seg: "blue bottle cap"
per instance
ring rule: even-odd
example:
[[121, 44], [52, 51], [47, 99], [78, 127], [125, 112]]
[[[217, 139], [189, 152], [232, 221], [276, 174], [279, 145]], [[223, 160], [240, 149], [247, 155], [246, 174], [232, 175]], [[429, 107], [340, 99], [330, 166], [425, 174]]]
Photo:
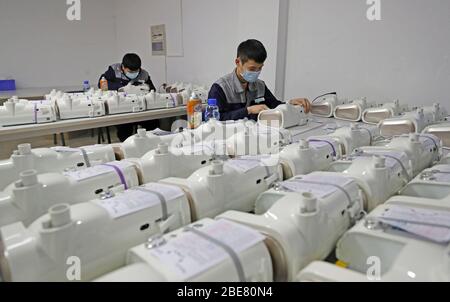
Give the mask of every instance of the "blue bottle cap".
[[217, 106], [217, 99], [208, 99], [208, 105], [213, 106]]

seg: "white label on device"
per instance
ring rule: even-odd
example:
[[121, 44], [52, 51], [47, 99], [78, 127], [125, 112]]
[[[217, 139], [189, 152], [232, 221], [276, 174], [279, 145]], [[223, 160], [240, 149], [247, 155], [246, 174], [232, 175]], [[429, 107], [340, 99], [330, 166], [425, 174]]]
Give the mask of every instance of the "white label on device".
[[72, 153], [78, 152], [82, 151], [78, 148], [73, 148], [61, 146], [57, 146], [55, 147], [51, 147], [50, 149], [56, 152], [61, 153]]
[[168, 131], [162, 130], [158, 128], [150, 132], [153, 134], [157, 136], [165, 136], [172, 135], [173, 133]]
[[[102, 164], [92, 167], [75, 171], [64, 172], [63, 175], [71, 178], [77, 181], [81, 181], [99, 176], [104, 174], [113, 173], [117, 173], [113, 167]], [[109, 164], [118, 168], [123, 171], [125, 169], [133, 165], [132, 163], [125, 161], [116, 161]]]
[[76, 181], [81, 181], [96, 177], [105, 174], [111, 173], [115, 173], [114, 169], [111, 167], [100, 165], [76, 171], [74, 171], [64, 172], [63, 175], [71, 178], [75, 180]]
[[446, 243], [450, 242], [450, 228], [433, 226], [405, 222], [403, 221], [389, 220], [381, 219], [382, 222], [386, 224], [399, 229], [405, 232], [439, 243]]
[[[151, 255], [160, 261], [171, 270], [177, 274], [182, 280], [186, 280], [195, 276], [205, 271], [221, 262], [229, 257], [229, 254], [220, 246], [190, 231], [180, 234], [177, 238], [171, 239], [164, 245], [150, 251]], [[264, 236], [254, 230], [239, 224], [225, 220], [217, 220], [197, 230], [217, 240], [231, 248], [237, 254], [251, 247], [264, 240]]]
[[233, 159], [229, 160], [224, 164], [240, 172], [245, 173], [256, 168], [257, 167], [261, 166], [261, 162], [259, 159], [245, 158], [240, 158], [236, 159]]
[[[133, 190], [133, 189], [125, 192], [114, 197], [103, 200], [96, 200], [94, 203], [105, 209], [113, 219], [116, 219], [142, 210], [160, 205], [161, 201], [157, 195], [153, 193], [140, 190]], [[161, 184], [148, 184], [142, 187], [144, 189], [155, 191], [163, 195], [166, 201], [174, 200], [184, 195], [182, 190], [180, 188], [173, 186]]]
[[408, 158], [406, 154], [404, 152], [386, 151], [382, 150], [384, 151], [369, 151], [365, 154], [374, 155], [375, 157], [375, 155], [383, 157], [384, 156], [386, 160], [386, 167], [394, 174], [399, 172], [397, 171], [402, 171], [402, 168], [399, 162], [403, 163], [405, 169], [408, 165]]
[[446, 243], [450, 242], [450, 213], [446, 211], [432, 210], [412, 207], [395, 205], [388, 208], [388, 210], [379, 215], [382, 222], [391, 226], [402, 230], [411, 234], [431, 240], [438, 243]]
[[[317, 175], [314, 174], [310, 175], [304, 176], [300, 179], [294, 179], [283, 182], [281, 186], [291, 191], [299, 193], [312, 193], [315, 197], [320, 198], [324, 198], [334, 193], [338, 190], [337, 186], [343, 188], [348, 185], [354, 182], [351, 178], [343, 176], [333, 175]], [[317, 184], [313, 184], [308, 182], [317, 182]]]
[[434, 149], [436, 146], [436, 142], [440, 140], [438, 138], [431, 135], [421, 134], [419, 140], [421, 142], [425, 149]]
[[379, 216], [384, 219], [402, 221], [423, 224], [439, 226], [450, 228], [450, 213], [446, 211], [431, 210], [419, 208], [403, 206], [392, 206], [386, 211]]
[[434, 177], [433, 181], [438, 182], [450, 183], [450, 165], [439, 165], [435, 166], [431, 169], [427, 171], [433, 171], [433, 177]]
[[309, 141], [310, 146], [315, 149], [317, 150], [318, 149], [325, 148], [325, 147], [329, 149], [335, 153], [335, 152], [337, 153], [339, 149], [338, 150], [338, 146], [336, 142], [331, 140], [322, 139], [320, 140], [314, 141]]

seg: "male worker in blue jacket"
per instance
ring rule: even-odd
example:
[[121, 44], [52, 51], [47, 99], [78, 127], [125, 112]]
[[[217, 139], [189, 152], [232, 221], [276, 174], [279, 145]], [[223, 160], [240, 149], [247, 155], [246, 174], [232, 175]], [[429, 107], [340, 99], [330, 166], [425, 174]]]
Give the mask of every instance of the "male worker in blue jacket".
[[[233, 72], [219, 79], [211, 88], [209, 94], [209, 99], [216, 99], [220, 114], [221, 120], [237, 120], [247, 118], [256, 120], [259, 113], [264, 110], [273, 109], [282, 104], [271, 92], [259, 77], [267, 57], [267, 52], [264, 46], [260, 41], [254, 40], [247, 40], [240, 44], [237, 51], [237, 57], [235, 61], [236, 67]], [[310, 102], [304, 98], [300, 98], [289, 101], [294, 105], [302, 105], [307, 113], [310, 109]]]
[[137, 54], [129, 53], [124, 56], [122, 62], [109, 66], [108, 70], [100, 77], [99, 82], [99, 89], [100, 87], [100, 81], [104, 76], [108, 83], [108, 90], [118, 90], [123, 87], [131, 83], [135, 85], [147, 84], [151, 90], [156, 90], [154, 85], [148, 72], [141, 68], [141, 59]]
[[[150, 91], [156, 89], [148, 72], [141, 67], [142, 62], [139, 56], [133, 53], [128, 53], [123, 58], [122, 63], [112, 64], [105, 73], [101, 75], [98, 85], [100, 89], [100, 82], [103, 77], [107, 80], [108, 86], [108, 90], [118, 90], [130, 83], [134, 85], [148, 84]], [[123, 141], [132, 135], [134, 126], [139, 125], [148, 130], [152, 130], [159, 127], [159, 120], [152, 120], [143, 122], [119, 125], [117, 127], [117, 135], [120, 141]]]

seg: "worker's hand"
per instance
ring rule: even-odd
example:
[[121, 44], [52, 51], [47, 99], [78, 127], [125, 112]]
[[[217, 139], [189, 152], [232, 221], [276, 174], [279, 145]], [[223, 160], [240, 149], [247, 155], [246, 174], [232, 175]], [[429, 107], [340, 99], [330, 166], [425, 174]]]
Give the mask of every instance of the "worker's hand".
[[298, 98], [290, 101], [288, 102], [292, 105], [293, 105], [303, 106], [304, 108], [306, 113], [309, 113], [311, 108], [311, 104], [309, 100], [305, 98]]
[[262, 111], [269, 110], [269, 108], [265, 105], [255, 105], [253, 106], [247, 107], [248, 114], [250, 115], [255, 114], [255, 115], [260, 113]]

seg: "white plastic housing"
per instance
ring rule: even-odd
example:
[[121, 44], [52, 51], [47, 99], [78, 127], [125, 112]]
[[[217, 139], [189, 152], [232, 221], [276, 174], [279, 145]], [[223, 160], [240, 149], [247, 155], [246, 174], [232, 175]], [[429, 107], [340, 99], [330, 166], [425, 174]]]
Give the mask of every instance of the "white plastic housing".
[[36, 170], [38, 174], [53, 172], [63, 172], [67, 169], [80, 168], [98, 165], [98, 164], [110, 162], [116, 160], [112, 146], [108, 145], [96, 145], [79, 148], [56, 147], [50, 148], [43, 148], [31, 149], [31, 144], [21, 144], [8, 160], [4, 160], [0, 161], [0, 190], [3, 190], [6, 186], [19, 179], [20, 173], [29, 170]]
[[439, 124], [428, 126], [423, 132], [423, 134], [431, 134], [441, 139], [442, 142], [444, 147], [449, 148], [450, 148], [450, 123], [441, 123], [443, 124]]
[[[337, 241], [344, 232], [352, 225], [352, 221], [357, 217], [362, 209], [362, 198], [356, 182], [350, 180], [343, 188], [350, 195], [350, 201], [342, 191], [335, 190], [329, 194], [319, 198], [308, 192], [286, 192], [282, 187], [270, 190], [260, 195], [256, 203], [256, 214], [250, 214], [234, 211], [230, 211], [218, 216], [218, 218], [223, 218], [246, 225], [260, 232], [267, 237], [268, 244], [274, 264], [275, 281], [292, 281], [300, 270], [313, 261], [326, 258], [333, 250]], [[326, 172], [316, 172], [311, 175], [343, 178], [342, 174]]]
[[135, 158], [139, 158], [151, 151], [157, 149], [159, 144], [167, 144], [174, 147], [181, 147], [185, 145], [195, 144], [200, 141], [200, 137], [197, 137], [194, 132], [186, 130], [182, 132], [176, 133], [163, 134], [161, 135], [153, 131], [146, 131], [146, 129], [141, 128], [138, 129], [136, 134], [128, 138], [122, 143], [113, 145], [117, 158], [122, 159]]
[[329, 168], [331, 164], [338, 156], [336, 149], [332, 143], [320, 142], [314, 141], [310, 142], [303, 140], [299, 142], [286, 146], [279, 154], [279, 158], [283, 168], [284, 179], [288, 179], [296, 175], [301, 175], [310, 173], [316, 171], [325, 170]]
[[391, 103], [387, 103], [380, 106], [379, 107], [369, 108], [364, 111], [362, 116], [362, 120], [364, 123], [377, 125], [380, 122], [386, 119], [392, 118], [400, 115], [405, 112], [409, 110], [407, 105], [401, 105], [399, 100], [396, 100]]
[[129, 159], [129, 161], [134, 163], [138, 167], [141, 183], [155, 182], [168, 177], [188, 177], [198, 169], [205, 166], [209, 165], [213, 155], [202, 152], [196, 152], [195, 147], [172, 148], [165, 144], [160, 144], [157, 149], [149, 152], [140, 159]]
[[379, 146], [367, 147], [358, 148], [364, 152], [371, 152], [395, 150], [406, 153], [411, 163], [413, 171], [412, 177], [415, 177], [419, 173], [425, 169], [431, 167], [434, 163], [439, 161], [442, 153], [441, 143], [439, 139], [433, 135], [427, 134], [417, 135], [419, 134], [410, 133], [412, 134], [395, 137]]
[[295, 280], [297, 282], [368, 282], [369, 280], [366, 275], [355, 271], [344, 268], [328, 262], [320, 261], [314, 261], [302, 270], [297, 276]]
[[140, 96], [142, 96], [150, 92], [150, 87], [146, 84], [144, 83], [140, 85], [135, 85], [132, 83], [130, 83], [125, 86], [119, 89], [120, 92], [123, 92], [128, 94], [132, 94]]
[[126, 187], [131, 188], [139, 185], [135, 166], [128, 163], [120, 162], [108, 163], [115, 166], [122, 172], [118, 173], [114, 168], [110, 167], [97, 166], [73, 172], [63, 174], [59, 173], [48, 173], [38, 175], [36, 171], [32, 170], [25, 171], [20, 174], [20, 180], [9, 186], [0, 194], [0, 226], [21, 221], [26, 226], [45, 213], [52, 205], [63, 203], [74, 204], [87, 201], [93, 199], [104, 190]]
[[[222, 248], [210, 242], [207, 250], [182, 250], [172, 247], [177, 245], [181, 246], [185, 243], [203, 245], [208, 244], [205, 239], [183, 228], [148, 242], [135, 247], [129, 251], [127, 258], [127, 266], [95, 280], [101, 282], [236, 282], [240, 281], [255, 282], [269, 282], [273, 281], [272, 261], [268, 249], [262, 240], [243, 248], [231, 247], [235, 252], [243, 272], [243, 277], [239, 276], [238, 270], [230, 255], [224, 255]], [[240, 229], [245, 227], [238, 225], [226, 232], [214, 225], [218, 222], [208, 219], [204, 219], [189, 226], [221, 242], [226, 240], [221, 235], [225, 233], [227, 242], [237, 242], [232, 239], [242, 240]], [[159, 256], [165, 248], [174, 251], [174, 261], [163, 261]], [[184, 274], [171, 267], [179, 262], [180, 267], [187, 268]], [[259, 233], [245, 229], [246, 233], [256, 233], [252, 236], [259, 237]], [[196, 272], [190, 272], [201, 265], [205, 265]], [[232, 222], [227, 221], [226, 223], [233, 226]], [[212, 263], [208, 267], [205, 263]]]
[[[96, 97], [100, 97], [104, 95], [106, 95], [105, 92], [99, 89], [94, 89], [96, 88], [92, 87], [87, 91], [85, 92], [67, 93], [62, 91], [58, 91], [54, 89], [49, 93], [50, 94], [45, 95], [45, 100], [54, 103], [59, 99], [63, 98], [65, 96], [69, 96], [72, 98], [77, 98]], [[110, 91], [113, 93], [118, 93], [115, 91]]]
[[254, 126], [246, 129], [232, 136], [226, 140], [226, 147], [229, 156], [262, 155], [263, 154], [278, 154], [283, 147], [292, 143], [292, 138], [291, 134], [287, 129], [269, 127], [259, 124]]
[[334, 145], [336, 141], [338, 147], [336, 151], [341, 156], [352, 153], [354, 149], [364, 146], [371, 146], [378, 131], [376, 127], [365, 127], [358, 124], [354, 124], [354, 125], [337, 128], [334, 132], [321, 136], [314, 136], [307, 139], [310, 141], [316, 141], [329, 142]]
[[308, 119], [305, 110], [302, 106], [297, 106], [287, 103], [278, 106], [277, 108], [264, 111], [260, 112], [258, 116], [258, 123], [271, 127], [288, 129], [297, 126], [302, 126], [308, 124]]
[[80, 262], [80, 281], [89, 281], [125, 265], [127, 251], [132, 247], [145, 241], [150, 237], [161, 232], [172, 231], [190, 223], [189, 205], [186, 197], [180, 189], [176, 187], [156, 184], [139, 187], [139, 189], [158, 189], [175, 191], [169, 194], [165, 204], [167, 216], [163, 217], [163, 209], [155, 194], [143, 191], [131, 190], [114, 194], [108, 193], [99, 199], [74, 205], [57, 205], [50, 208], [49, 213], [39, 218], [28, 227], [19, 222], [0, 228], [0, 244], [3, 248], [0, 258], [0, 264], [5, 281], [24, 282], [54, 282], [73, 281], [66, 278], [68, 267], [67, 262], [70, 257], [77, 257]]
[[188, 89], [195, 93], [196, 93], [197, 97], [205, 104], [206, 102], [207, 104], [208, 98], [209, 89], [207, 87], [203, 86], [193, 86], [192, 91], [189, 87]]
[[145, 97], [134, 94], [115, 93], [109, 92], [105, 101], [106, 109], [107, 113], [110, 115], [125, 113], [130, 113], [141, 112], [146, 110], [146, 104]]
[[156, 92], [152, 90], [149, 94], [145, 95], [145, 99], [147, 107], [147, 110], [158, 109], [163, 109], [177, 107], [183, 105], [183, 96], [179, 93], [167, 93], [161, 94]]
[[366, 98], [362, 98], [360, 99], [354, 100], [347, 104], [339, 105], [335, 107], [334, 112], [334, 117], [337, 119], [351, 121], [356, 122], [361, 121], [363, 113], [366, 109], [373, 107], [374, 105], [368, 103]]
[[450, 164], [450, 153], [448, 153], [441, 159], [440, 163], [443, 164]]
[[60, 119], [63, 120], [81, 118], [89, 118], [102, 116], [106, 115], [106, 110], [104, 102], [93, 97], [73, 97], [66, 94], [62, 97], [57, 99], [56, 103]]
[[198, 85], [182, 83], [175, 83], [170, 85], [166, 87], [166, 92], [171, 93], [179, 93], [182, 95], [183, 101], [183, 105], [186, 105], [187, 102], [190, 98], [192, 93], [195, 92], [196, 94], [202, 102], [202, 103], [206, 103], [208, 99], [208, 95], [209, 89], [207, 86]]
[[0, 127], [5, 126], [9, 126], [31, 124], [36, 124], [54, 122], [56, 121], [56, 114], [55, 110], [53, 106], [47, 104], [43, 104], [36, 102], [30, 102], [26, 100], [10, 99], [5, 102], [0, 108]]
[[[405, 187], [400, 193], [405, 196], [418, 198], [429, 199], [434, 199], [443, 201], [449, 200], [450, 196], [450, 164], [439, 164], [423, 171], [415, 178], [409, 183]], [[448, 206], [450, 207], [450, 203]]]
[[258, 195], [270, 188], [274, 182], [282, 180], [282, 173], [281, 168], [277, 161], [272, 162], [270, 159], [266, 162], [262, 161], [253, 165], [254, 160], [239, 159], [239, 165], [250, 165], [249, 170], [242, 170], [236, 167], [235, 162], [231, 161], [226, 162], [218, 161], [213, 161], [210, 166], [201, 168], [186, 179], [180, 178], [167, 178], [160, 181], [164, 183], [180, 186], [187, 194], [191, 203], [191, 211], [193, 220], [197, 220], [207, 217], [213, 217], [228, 210], [233, 210], [247, 212], [252, 211]]
[[245, 131], [255, 127], [255, 122], [251, 120], [225, 121], [226, 122], [211, 119], [207, 122], [201, 124], [197, 129], [191, 130], [195, 135], [197, 137], [201, 138], [202, 143], [203, 142], [226, 140], [234, 135]]
[[161, 138], [151, 132], [146, 131], [146, 129], [140, 128], [135, 135], [128, 138], [122, 143], [118, 144], [114, 144], [114, 149], [116, 154], [119, 159], [139, 158], [141, 157], [150, 151], [156, 149], [161, 142]]
[[[450, 282], [450, 265], [449, 246], [446, 244], [438, 244], [413, 235], [408, 234], [394, 229], [381, 223], [377, 220], [380, 215], [389, 209], [392, 205], [390, 203], [378, 207], [364, 219], [347, 232], [343, 236], [338, 242], [336, 252], [337, 258], [348, 265], [348, 269], [356, 271], [366, 276], [370, 265], [367, 264], [368, 259], [376, 258], [380, 266], [380, 281], [424, 281], [431, 282], [433, 281]], [[433, 208], [436, 210], [450, 212], [448, 209], [440, 208]]]
[[434, 123], [441, 121], [445, 118], [446, 114], [445, 109], [441, 107], [437, 102], [433, 106], [423, 107], [419, 108], [412, 112], [408, 112], [401, 116], [384, 120], [379, 125], [381, 135], [386, 137], [390, 137], [398, 135], [413, 133], [420, 133], [428, 126]]
[[357, 153], [342, 160], [337, 161], [331, 164], [330, 170], [341, 173], [346, 176], [353, 178], [358, 184], [361, 189], [364, 193], [364, 209], [370, 212], [377, 206], [387, 201], [392, 196], [398, 193], [408, 182], [412, 174], [412, 169], [410, 161], [406, 153], [390, 150], [374, 152]]
[[318, 116], [325, 117], [333, 117], [334, 111], [336, 107], [336, 106], [343, 105], [347, 102], [346, 100], [342, 100], [338, 99], [338, 97], [334, 95], [329, 95], [331, 96], [325, 96], [316, 102], [314, 102], [311, 106], [311, 114]]

